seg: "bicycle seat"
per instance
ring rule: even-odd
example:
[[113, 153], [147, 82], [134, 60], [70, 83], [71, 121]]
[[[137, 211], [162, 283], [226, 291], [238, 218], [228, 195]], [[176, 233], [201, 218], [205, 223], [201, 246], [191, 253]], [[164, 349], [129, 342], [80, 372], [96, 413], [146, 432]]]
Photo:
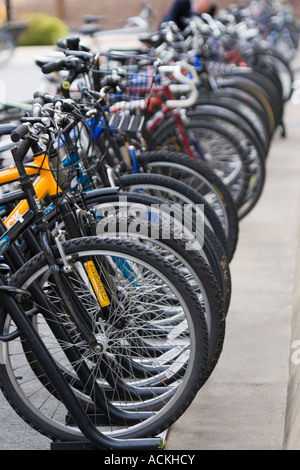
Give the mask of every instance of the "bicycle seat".
[[107, 19], [106, 18], [105, 16], [99, 16], [87, 14], [88, 15], [84, 15], [83, 19], [84, 23], [98, 23], [103, 22]]
[[101, 31], [101, 28], [95, 23], [87, 23], [89, 24], [82, 25], [79, 30], [81, 34], [86, 35], [90, 35]]

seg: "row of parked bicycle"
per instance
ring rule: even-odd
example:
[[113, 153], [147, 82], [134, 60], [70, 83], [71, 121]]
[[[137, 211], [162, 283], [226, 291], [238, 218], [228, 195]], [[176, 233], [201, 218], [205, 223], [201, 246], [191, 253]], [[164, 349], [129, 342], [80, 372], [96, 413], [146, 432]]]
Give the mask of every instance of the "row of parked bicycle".
[[284, 132], [284, 106], [291, 95], [293, 79], [290, 62], [297, 50], [299, 33], [289, 8], [263, 1], [251, 2], [247, 8], [232, 7], [213, 19], [206, 15], [193, 18], [183, 33], [169, 22], [159, 32], [142, 36], [139, 50], [92, 51], [75, 36], [60, 40], [54, 57], [36, 57], [36, 62], [48, 79], [49, 90], [35, 93], [33, 101], [23, 109], [3, 106], [0, 113], [1, 151], [8, 150], [15, 163], [9, 165], [3, 160], [0, 173], [1, 197], [0, 250], [1, 254], [0, 381], [2, 391], [11, 405], [28, 424], [54, 441], [88, 441], [100, 449], [154, 449], [162, 446], [157, 436], [180, 417], [212, 374], [222, 351], [231, 296], [230, 264], [237, 246], [240, 220], [255, 207], [264, 187], [266, 160], [275, 131]]

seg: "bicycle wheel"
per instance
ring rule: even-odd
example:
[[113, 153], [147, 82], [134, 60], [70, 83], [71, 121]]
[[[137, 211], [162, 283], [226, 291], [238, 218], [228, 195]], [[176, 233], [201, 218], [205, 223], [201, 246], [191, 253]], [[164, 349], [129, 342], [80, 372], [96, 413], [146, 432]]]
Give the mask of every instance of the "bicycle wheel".
[[247, 155], [247, 175], [248, 185], [245, 196], [242, 202], [239, 203], [238, 210], [238, 217], [240, 221], [243, 218], [254, 208], [261, 196], [265, 182], [265, 163], [266, 155], [264, 150], [260, 144], [259, 140], [255, 138], [255, 135], [233, 116], [229, 114], [221, 116], [218, 111], [207, 106], [199, 107], [197, 110], [189, 112], [188, 116], [192, 121], [202, 119], [209, 121], [220, 123], [228, 132], [239, 140]]
[[227, 95], [223, 88], [222, 93], [223, 94], [214, 92], [214, 94], [202, 97], [197, 101], [197, 105], [206, 105], [204, 104], [215, 106], [222, 109], [228, 110], [232, 115], [236, 114], [236, 117], [247, 123], [259, 137], [267, 153], [268, 152], [270, 141], [270, 135], [266, 119], [262, 116], [260, 111], [253, 106], [253, 102], [249, 103], [239, 97], [227, 94]]
[[[190, 217], [186, 217], [182, 210], [176, 208], [162, 200], [148, 195], [131, 192], [117, 192], [113, 194], [107, 194], [95, 191], [90, 191], [84, 195], [84, 203], [78, 199], [77, 203], [83, 205], [92, 212], [96, 221], [100, 223], [100, 227], [104, 227], [107, 220], [116, 216], [126, 218], [133, 216], [142, 218], [145, 221], [150, 221], [154, 231], [159, 233], [160, 227], [166, 224], [168, 233], [170, 224], [178, 238], [188, 239], [191, 243], [190, 250], [195, 251], [200, 255], [209, 266], [214, 275], [224, 299], [224, 305], [228, 306], [230, 301], [231, 293], [231, 279], [229, 265], [225, 250], [218, 238], [208, 226], [202, 224], [200, 219], [200, 226], [195, 226], [194, 222]], [[52, 215], [52, 225], [54, 221], [54, 217]]]
[[[112, 437], [127, 437], [154, 436], [171, 425], [189, 405], [203, 384], [207, 360], [208, 336], [205, 317], [195, 294], [182, 276], [168, 263], [159, 256], [141, 246], [119, 240], [103, 240], [93, 237], [88, 239], [78, 239], [65, 243], [65, 254], [72, 259], [75, 265], [71, 275], [63, 274], [71, 296], [79, 300], [91, 325], [91, 330], [102, 345], [102, 352], [92, 350], [83, 339], [81, 332], [72, 320], [61, 298], [57, 298], [57, 288], [43, 254], [38, 255], [30, 261], [12, 278], [11, 285], [22, 286], [33, 293], [32, 299], [22, 304], [40, 336], [89, 416], [101, 432]], [[38, 359], [32, 355], [20, 337], [1, 345], [1, 388], [12, 407], [34, 428], [54, 440], [77, 440], [82, 438], [76, 424], [70, 420], [63, 405], [39, 365]], [[101, 309], [98, 299], [83, 273], [86, 260], [92, 260], [106, 288], [111, 304]], [[8, 315], [1, 315], [1, 334], [7, 334], [16, 328]]]
[[129, 240], [142, 245], [160, 255], [175, 267], [185, 278], [191, 286], [201, 304], [206, 319], [209, 338], [208, 357], [206, 369], [205, 380], [209, 378], [215, 367], [222, 351], [225, 333], [225, 319], [228, 312], [230, 298], [225, 304], [224, 299], [211, 269], [201, 255], [196, 251], [187, 249], [186, 240], [176, 238], [173, 232], [164, 233], [164, 229], [162, 227], [153, 239], [153, 228], [152, 224], [139, 219], [139, 217], [132, 217], [128, 219], [117, 218], [114, 220], [111, 219], [102, 224], [98, 234], [99, 237], [120, 238]]
[[289, 64], [281, 54], [273, 50], [257, 54], [254, 62], [254, 66], [261, 67], [261, 73], [266, 75], [270, 69], [274, 73], [281, 85], [281, 96], [283, 103], [287, 102], [290, 98], [293, 90], [292, 86], [294, 81], [293, 73]]
[[237, 76], [228, 75], [228, 76], [217, 79], [218, 88], [223, 89], [223, 88], [227, 89], [228, 87], [240, 90], [248, 94], [258, 101], [265, 111], [267, 113], [269, 125], [272, 132], [274, 132], [279, 124], [282, 122], [282, 106], [277, 103], [270, 102], [270, 97], [266, 93], [264, 89], [260, 87], [253, 83], [253, 81], [248, 79], [248, 77], [241, 74], [241, 76], [237, 75]]
[[147, 194], [165, 200], [171, 204], [179, 204], [186, 209], [191, 211], [191, 216], [194, 211], [200, 211], [199, 215], [202, 214], [203, 220], [208, 226], [218, 237], [228, 257], [229, 262], [232, 258], [234, 253], [229, 253], [227, 241], [224, 230], [220, 221], [213, 209], [206, 200], [199, 192], [194, 190], [187, 185], [173, 178], [167, 177], [163, 175], [147, 173], [140, 173], [132, 175], [125, 175], [116, 179], [116, 183], [124, 190], [138, 192], [141, 194]]
[[[248, 164], [248, 156], [237, 140], [230, 134], [226, 128], [218, 123], [193, 119], [184, 124], [191, 148], [196, 158], [204, 161], [219, 177], [229, 189], [237, 207], [241, 205], [247, 192], [249, 178], [251, 177], [250, 168]], [[174, 146], [180, 145], [180, 137], [176, 131], [176, 125], [169, 125], [168, 128], [163, 130], [160, 134], [155, 136], [155, 142], [160, 147], [164, 147], [170, 150], [174, 150]]]
[[247, 106], [250, 110], [251, 114], [254, 113], [262, 124], [264, 128], [264, 132], [270, 141], [275, 130], [272, 125], [269, 121], [268, 113], [259, 100], [251, 94], [244, 90], [233, 87], [227, 86], [222, 87], [224, 88], [218, 88], [213, 92], [213, 96], [222, 99], [235, 100], [242, 104], [242, 107]]
[[[195, 230], [199, 232], [204, 230], [203, 246], [195, 248], [185, 236], [189, 236], [189, 230], [181, 229], [180, 224], [186, 222], [181, 220], [182, 213], [180, 207], [174, 216], [180, 218], [179, 224], [172, 220], [173, 214], [168, 212], [168, 207], [172, 208], [172, 203], [158, 211], [153, 205], [160, 199], [146, 197], [140, 193], [131, 199], [131, 204], [127, 200], [126, 209], [123, 201], [120, 205], [118, 199], [99, 197], [92, 199], [88, 197], [85, 204], [94, 215], [97, 225], [96, 229], [91, 227], [91, 233], [97, 233], [98, 237], [104, 238], [109, 237], [133, 240], [136, 243], [140, 243], [163, 257], [184, 275], [186, 279], [191, 285], [201, 304], [206, 318], [209, 336], [209, 347], [206, 377], [210, 376], [217, 362], [221, 352], [224, 338], [225, 318], [229, 309], [231, 294], [231, 278], [228, 263], [222, 245], [217, 240], [209, 228], [202, 227], [202, 221], [199, 222], [199, 215], [194, 214], [195, 224]], [[161, 184], [166, 182], [167, 178], [157, 175], [144, 175], [155, 181], [159, 180]], [[88, 223], [79, 215], [77, 226], [84, 224], [82, 231], [87, 235], [87, 229]], [[60, 224], [55, 230], [68, 229], [70, 223], [68, 219], [66, 225]], [[133, 175], [129, 179], [136, 182], [139, 175]], [[148, 205], [143, 207], [141, 203], [146, 202], [147, 198]], [[80, 232], [75, 233], [74, 238], [80, 236]], [[171, 196], [177, 196], [177, 190]], [[149, 179], [146, 177], [148, 190]], [[53, 226], [53, 220], [48, 225]], [[149, 201], [154, 204], [149, 205]]]
[[152, 173], [160, 174], [171, 177], [183, 182], [201, 194], [214, 210], [222, 224], [227, 240], [229, 253], [234, 254], [238, 240], [239, 226], [237, 214], [237, 209], [229, 190], [219, 177], [211, 170], [205, 162], [197, 161], [183, 153], [166, 151], [156, 151], [143, 152], [138, 158], [138, 162], [143, 169]]
[[[90, 231], [90, 222], [83, 221], [83, 227], [80, 220], [72, 218], [70, 230], [68, 222], [67, 233], [69, 238], [75, 238], [82, 236], [105, 235], [106, 231], [107, 221], [114, 221], [116, 217], [129, 220], [133, 218], [152, 223], [152, 238], [160, 237], [161, 229], [164, 228], [164, 237], [169, 236], [169, 229], [176, 231], [176, 238], [185, 240], [186, 249], [197, 252], [209, 266], [221, 292], [226, 312], [229, 307], [231, 296], [231, 279], [228, 259], [225, 251], [220, 241], [214, 232], [203, 221], [202, 214], [193, 216], [186, 215], [179, 205], [172, 205], [158, 198], [144, 194], [107, 189], [99, 189], [76, 197], [76, 206], [88, 210], [93, 219]], [[36, 247], [35, 234], [33, 237], [27, 237], [19, 244], [26, 261], [39, 252], [39, 247]], [[54, 208], [46, 216], [54, 237], [57, 229], [65, 229], [66, 227], [59, 213]]]

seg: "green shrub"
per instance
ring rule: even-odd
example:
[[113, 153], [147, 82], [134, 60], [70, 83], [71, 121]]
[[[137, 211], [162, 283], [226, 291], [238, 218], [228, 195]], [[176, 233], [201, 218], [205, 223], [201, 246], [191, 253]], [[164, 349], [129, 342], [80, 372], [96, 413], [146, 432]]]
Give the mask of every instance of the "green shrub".
[[53, 16], [42, 13], [33, 13], [25, 16], [24, 19], [27, 23], [27, 26], [25, 30], [19, 37], [17, 43], [18, 46], [50, 45], [55, 45], [57, 40], [60, 38], [63, 38], [68, 35], [68, 27], [64, 22], [57, 18]]

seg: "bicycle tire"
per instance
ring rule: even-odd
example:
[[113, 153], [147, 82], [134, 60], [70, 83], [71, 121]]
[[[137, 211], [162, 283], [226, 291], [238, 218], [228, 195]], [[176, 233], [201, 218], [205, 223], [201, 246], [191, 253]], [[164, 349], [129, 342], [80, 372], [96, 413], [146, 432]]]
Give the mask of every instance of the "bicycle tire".
[[[289, 64], [282, 55], [274, 50], [265, 52], [257, 54], [254, 64], [254, 70], [258, 71], [260, 67], [264, 72], [263, 78], [268, 74], [268, 69], [272, 71], [279, 81], [281, 85], [281, 96], [283, 103], [286, 103], [290, 98], [292, 94], [293, 90], [292, 86], [294, 81], [294, 75]], [[269, 90], [269, 86], [267, 89]]]
[[258, 115], [260, 119], [265, 125], [265, 131], [270, 140], [274, 133], [274, 129], [269, 121], [268, 114], [265, 109], [257, 98], [255, 98], [253, 94], [248, 93], [244, 90], [233, 87], [227, 86], [222, 88], [221, 87], [214, 91], [213, 96], [216, 96], [218, 98], [223, 99], [223, 98], [231, 100], [231, 99], [236, 100], [243, 103], [242, 104], [246, 103], [254, 113]]
[[[107, 220], [116, 216], [125, 218], [135, 216], [137, 213], [142, 214], [143, 221], [147, 220], [153, 224], [155, 234], [160, 231], [161, 217], [166, 217], [166, 226], [176, 229], [177, 233], [176, 238], [184, 238], [188, 237], [187, 242], [190, 250], [196, 250], [210, 267], [217, 282], [223, 297], [224, 306], [228, 310], [230, 302], [232, 289], [229, 263], [226, 252], [222, 244], [215, 233], [206, 225], [196, 232], [195, 222], [188, 217], [184, 223], [186, 215], [182, 211], [173, 218], [173, 208], [164, 201], [158, 198], [148, 195], [131, 192], [122, 192], [118, 190], [112, 192], [100, 189], [100, 190], [91, 191], [75, 198], [77, 206], [88, 210], [94, 216], [94, 225], [99, 224], [103, 227]], [[46, 216], [51, 231], [59, 229], [65, 229], [64, 225], [59, 213], [53, 208]], [[32, 247], [32, 241], [25, 239], [19, 246], [26, 261], [39, 252], [36, 246], [36, 242]], [[92, 227], [91, 233], [87, 233], [86, 227], [80, 227], [77, 223], [75, 218], [75, 236], [92, 236], [96, 234], [96, 228]]]
[[221, 222], [224, 229], [228, 244], [228, 250], [231, 254], [235, 252], [238, 240], [239, 230], [239, 225], [236, 206], [230, 192], [226, 186], [214, 172], [203, 162], [195, 160], [183, 153], [157, 150], [153, 151], [142, 152], [138, 157], [138, 162], [143, 170], [172, 177], [188, 185], [203, 195], [215, 211]]
[[119, 184], [122, 190], [128, 191], [141, 192], [159, 198], [163, 199], [172, 204], [179, 204], [198, 207], [202, 212], [202, 205], [203, 207], [203, 215], [205, 223], [207, 223], [210, 229], [216, 234], [225, 250], [229, 261], [232, 259], [234, 253], [229, 253], [227, 241], [224, 230], [220, 221], [216, 214], [212, 208], [201, 194], [182, 182], [163, 175], [148, 173], [137, 173], [139, 174], [125, 175], [116, 179], [116, 184]]
[[273, 133], [282, 120], [282, 111], [281, 104], [278, 109], [278, 103], [274, 103], [270, 102], [270, 97], [262, 87], [260, 87], [247, 77], [239, 75], [233, 76], [234, 75], [229, 75], [225, 77], [217, 80], [217, 86], [221, 88], [232, 87], [244, 91], [254, 97], [254, 99], [258, 100], [262, 107], [264, 108], [268, 115], [268, 121], [270, 124]]
[[[117, 213], [120, 218], [125, 210], [126, 217], [134, 211], [140, 213], [142, 207], [146, 212], [146, 216], [157, 227], [157, 217], [160, 217], [160, 210], [162, 210], [162, 216], [165, 212], [168, 218], [172, 210], [160, 199], [152, 196], [131, 192], [120, 192], [112, 194], [104, 194], [91, 191], [85, 194], [84, 199], [84, 206], [93, 212], [95, 219], [100, 220], [102, 225], [110, 214], [107, 214], [107, 208], [112, 211], [114, 217]], [[230, 271], [228, 259], [225, 251], [221, 243], [215, 234], [208, 226], [204, 225], [204, 232], [200, 233], [197, 232], [196, 243], [192, 246], [204, 259], [212, 271], [223, 297], [223, 301], [227, 311], [230, 303], [232, 288]], [[190, 236], [190, 228], [183, 227], [185, 224], [177, 221], [174, 216], [174, 227], [180, 232], [178, 236]], [[195, 236], [196, 230], [192, 220], [192, 240]], [[50, 224], [54, 227], [55, 215], [52, 213]], [[78, 205], [83, 203], [78, 199]], [[157, 210], [157, 206], [162, 208]], [[187, 221], [188, 226], [190, 221]]]
[[[135, 243], [139, 243], [145, 246], [164, 258], [183, 274], [192, 287], [194, 292], [200, 300], [207, 323], [209, 339], [208, 356], [205, 377], [207, 381], [214, 369], [219, 359], [223, 346], [225, 334], [225, 322], [229, 307], [228, 302], [225, 306], [223, 297], [214, 275], [209, 266], [197, 251], [188, 250], [186, 244], [186, 240], [179, 239], [171, 232], [165, 237], [161, 228], [158, 237], [152, 238], [152, 228], [151, 223], [137, 221], [133, 218], [124, 220], [117, 218], [113, 221], [111, 220], [107, 221], [107, 229], [96, 235], [102, 237], [129, 239]], [[139, 224], [138, 234], [132, 227], [132, 223]]]
[[271, 137], [266, 119], [258, 109], [251, 103], [237, 96], [232, 95], [226, 94], [223, 88], [223, 94], [214, 92], [212, 96], [200, 98], [197, 103], [200, 105], [205, 104], [211, 105], [227, 109], [232, 113], [234, 113], [243, 120], [247, 122], [259, 136], [267, 154], [270, 144]]
[[217, 110], [211, 108], [209, 109], [205, 106], [202, 110], [200, 106], [197, 110], [189, 112], [188, 115], [192, 120], [204, 119], [219, 122], [230, 132], [234, 135], [239, 138], [248, 154], [248, 167], [250, 167], [249, 183], [244, 200], [239, 204], [238, 211], [238, 217], [240, 221], [242, 219], [253, 210], [261, 196], [264, 188], [266, 173], [265, 163], [266, 155], [264, 150], [259, 141], [255, 137], [251, 131], [251, 129], [247, 129], [244, 125], [240, 125], [237, 119], [227, 113], [227, 115], [220, 116]]
[[[240, 207], [247, 193], [248, 186], [251, 175], [250, 166], [248, 163], [248, 155], [237, 139], [223, 126], [215, 122], [209, 122], [195, 118], [187, 121], [184, 125], [190, 144], [197, 158], [204, 161], [219, 177], [228, 188], [232, 196], [237, 207]], [[153, 137], [157, 146], [166, 148], [172, 150], [173, 145], [180, 145], [180, 136], [176, 140], [176, 126], [169, 122], [168, 125], [163, 127], [160, 132], [156, 133]]]
[[[202, 385], [206, 366], [208, 342], [206, 323], [204, 316], [196, 297], [191, 288], [177, 271], [168, 264], [165, 260], [140, 246], [120, 240], [100, 240], [95, 238], [73, 240], [65, 244], [66, 255], [75, 256], [77, 260], [81, 257], [86, 260], [86, 255], [101, 256], [107, 255], [112, 256], [126, 257], [132, 259], [156, 273], [162, 273], [161, 277], [167, 284], [180, 301], [189, 325], [189, 338], [191, 350], [191, 355], [186, 367], [186, 376], [176, 390], [175, 395], [167, 400], [167, 405], [150, 417], [125, 429], [112, 429], [108, 431], [105, 424], [101, 423], [101, 428], [106, 428], [104, 433], [112, 437], [127, 437], [154, 436], [171, 425], [184, 411], [190, 404]], [[20, 370], [14, 369], [12, 363], [16, 358], [8, 354], [9, 349], [12, 350], [14, 342], [2, 344], [1, 355], [0, 381], [2, 390], [10, 404], [23, 419], [35, 429], [54, 440], [66, 441], [82, 439], [81, 435], [75, 424], [65, 421], [66, 416], [63, 411], [63, 421], [57, 421], [58, 415], [54, 418], [51, 414], [54, 408], [61, 405], [60, 400], [49, 392], [49, 397], [55, 404], [50, 411], [42, 410], [38, 403], [37, 396], [31, 401], [33, 383], [26, 389], [26, 379], [25, 374], [32, 373], [32, 368], [26, 364], [27, 359], [24, 354], [23, 348], [18, 338], [16, 348], [21, 348], [21, 359], [25, 359], [22, 379], [20, 379]], [[22, 285], [30, 288], [39, 279], [43, 286], [45, 280], [49, 281], [47, 275], [49, 268], [42, 253], [33, 258], [13, 277], [11, 285]], [[9, 316], [1, 314], [1, 333], [7, 333], [11, 326]], [[39, 388], [41, 384], [39, 377], [32, 376]], [[107, 400], [112, 400], [106, 393]], [[53, 334], [49, 338], [53, 342]], [[119, 390], [115, 389], [116, 397]], [[83, 399], [84, 391], [83, 389], [81, 399]], [[47, 390], [43, 386], [43, 393]]]

